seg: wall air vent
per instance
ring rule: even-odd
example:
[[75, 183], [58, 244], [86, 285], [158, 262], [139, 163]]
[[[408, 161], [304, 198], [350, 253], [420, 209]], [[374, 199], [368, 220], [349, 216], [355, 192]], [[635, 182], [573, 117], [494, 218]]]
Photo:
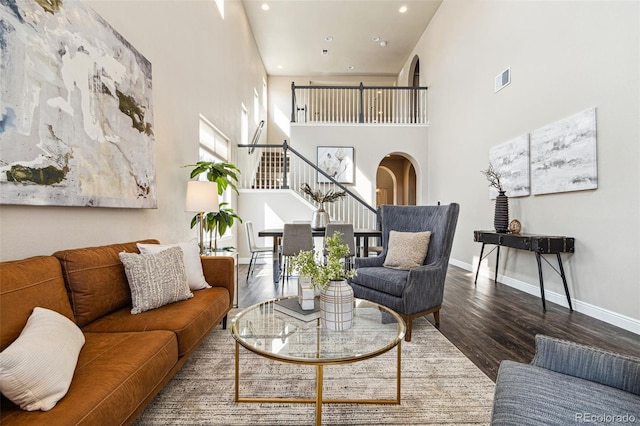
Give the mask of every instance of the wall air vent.
[[495, 77], [494, 87], [494, 91], [497, 92], [504, 88], [506, 86], [510, 84], [510, 67], [509, 67]]

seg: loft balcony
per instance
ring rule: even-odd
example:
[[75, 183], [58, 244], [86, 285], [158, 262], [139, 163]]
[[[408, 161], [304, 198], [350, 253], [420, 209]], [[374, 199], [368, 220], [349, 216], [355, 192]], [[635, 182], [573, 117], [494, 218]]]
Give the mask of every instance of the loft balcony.
[[406, 124], [424, 125], [428, 124], [427, 105], [427, 87], [367, 86], [361, 83], [357, 86], [297, 86], [292, 82], [291, 86], [292, 94], [291, 123], [345, 123], [352, 124], [356, 123], [375, 124]]

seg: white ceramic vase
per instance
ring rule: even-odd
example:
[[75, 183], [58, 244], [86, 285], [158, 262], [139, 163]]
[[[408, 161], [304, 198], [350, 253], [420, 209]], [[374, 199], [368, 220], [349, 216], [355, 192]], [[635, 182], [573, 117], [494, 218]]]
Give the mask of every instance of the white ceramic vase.
[[341, 331], [348, 330], [353, 325], [354, 297], [353, 290], [346, 280], [340, 281], [331, 281], [328, 286], [321, 291], [320, 298], [321, 323], [324, 328], [335, 331]]

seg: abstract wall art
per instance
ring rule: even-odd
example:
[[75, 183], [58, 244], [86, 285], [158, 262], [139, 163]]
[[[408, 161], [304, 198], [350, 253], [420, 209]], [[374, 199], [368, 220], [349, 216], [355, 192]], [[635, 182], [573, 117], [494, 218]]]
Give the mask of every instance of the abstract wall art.
[[[490, 148], [489, 155], [489, 161], [500, 175], [502, 185], [508, 197], [515, 197], [526, 196], [530, 194], [530, 184], [529, 163], [530, 159], [529, 146], [529, 135], [525, 134], [502, 144]], [[489, 187], [489, 194], [491, 199], [495, 199], [498, 194], [497, 188]]]
[[95, 12], [82, 2], [54, 0], [0, 0], [0, 204], [80, 206], [138, 208], [156, 208], [155, 169], [153, 123], [151, 63]]
[[[319, 168], [340, 183], [353, 184], [355, 180], [354, 151], [354, 147], [330, 146], [317, 146], [317, 164]], [[322, 183], [331, 182], [324, 175], [318, 173], [318, 182]]]
[[531, 177], [533, 194], [542, 194], [593, 189], [597, 188], [596, 124], [596, 108], [594, 107], [557, 122], [531, 132]]

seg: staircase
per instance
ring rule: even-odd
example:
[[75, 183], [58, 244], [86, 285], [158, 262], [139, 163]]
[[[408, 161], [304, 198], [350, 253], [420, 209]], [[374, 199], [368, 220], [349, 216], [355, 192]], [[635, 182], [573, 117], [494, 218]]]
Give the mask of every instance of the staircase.
[[[276, 151], [270, 150], [262, 150], [256, 171], [255, 178], [252, 182], [251, 187], [253, 189], [281, 189], [284, 179], [284, 175], [285, 165], [283, 160], [285, 157], [284, 151], [280, 150]], [[290, 160], [288, 155], [286, 158], [286, 170], [290, 170]]]
[[[299, 189], [305, 183], [310, 185], [313, 191], [320, 190], [325, 193], [330, 190], [346, 192], [347, 196], [335, 202], [326, 204], [325, 208], [333, 221], [340, 221], [353, 224], [355, 228], [374, 229], [377, 225], [376, 209], [363, 200], [360, 196], [321, 170], [311, 161], [289, 146], [286, 142], [281, 145], [266, 145], [262, 144], [238, 145], [239, 148], [248, 148], [239, 150], [239, 165], [242, 170], [254, 170], [256, 171], [241, 175], [240, 188], [262, 190], [271, 190], [284, 189], [293, 191], [312, 205], [316, 204], [310, 197], [302, 193]], [[317, 178], [318, 174], [324, 175], [328, 183], [319, 183]]]

